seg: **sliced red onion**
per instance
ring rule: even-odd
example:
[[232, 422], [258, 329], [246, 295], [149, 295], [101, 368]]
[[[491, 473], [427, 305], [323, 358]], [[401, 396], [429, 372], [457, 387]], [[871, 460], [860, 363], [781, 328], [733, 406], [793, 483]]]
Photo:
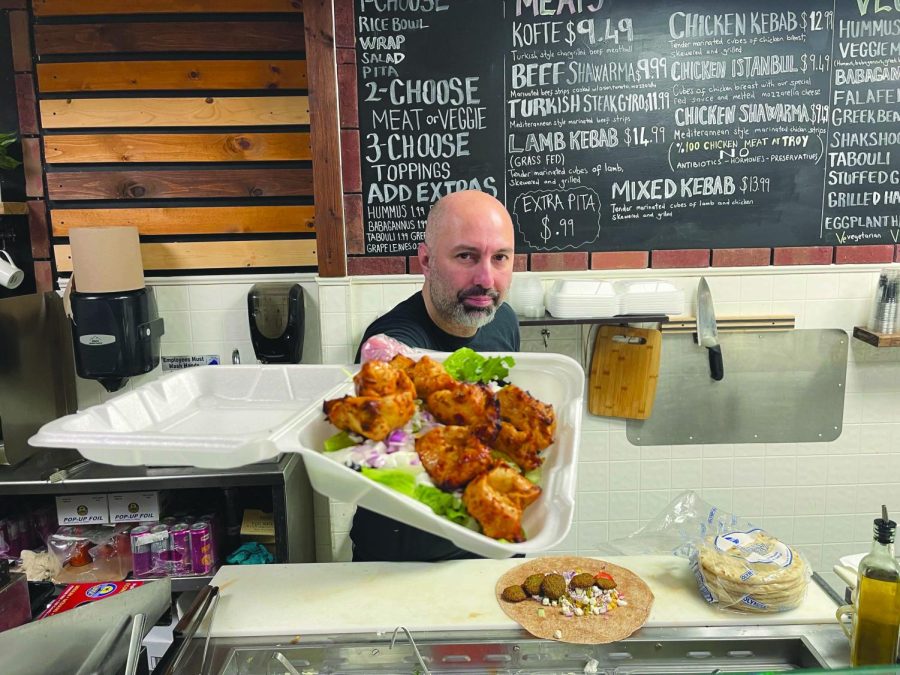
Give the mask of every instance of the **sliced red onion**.
[[387, 444], [397, 443], [401, 443], [405, 441], [407, 436], [405, 431], [401, 429], [395, 429], [394, 431], [390, 432], [387, 438]]

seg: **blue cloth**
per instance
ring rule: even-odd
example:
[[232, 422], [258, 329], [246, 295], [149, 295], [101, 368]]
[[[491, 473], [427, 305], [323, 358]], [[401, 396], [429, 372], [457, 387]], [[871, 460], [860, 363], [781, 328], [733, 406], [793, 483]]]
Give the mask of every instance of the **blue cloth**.
[[256, 542], [249, 542], [243, 544], [228, 556], [226, 560], [228, 564], [248, 565], [253, 564], [270, 564], [274, 562], [274, 557], [264, 546]]

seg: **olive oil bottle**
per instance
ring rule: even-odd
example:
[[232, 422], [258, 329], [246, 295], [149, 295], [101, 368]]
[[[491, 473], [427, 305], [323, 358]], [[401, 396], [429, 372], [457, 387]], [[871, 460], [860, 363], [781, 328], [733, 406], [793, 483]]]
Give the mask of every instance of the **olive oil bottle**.
[[892, 664], [896, 663], [900, 628], [900, 566], [894, 556], [894, 541], [897, 523], [887, 518], [887, 510], [883, 506], [883, 517], [874, 520], [874, 539], [870, 553], [863, 558], [859, 565], [856, 604], [856, 613], [851, 644], [851, 662], [853, 666]]

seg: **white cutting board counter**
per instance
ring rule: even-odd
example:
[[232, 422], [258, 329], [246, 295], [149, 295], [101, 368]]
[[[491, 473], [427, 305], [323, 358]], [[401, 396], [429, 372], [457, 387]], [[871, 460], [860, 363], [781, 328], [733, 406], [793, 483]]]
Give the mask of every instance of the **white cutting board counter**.
[[[247, 566], [226, 566], [218, 572], [211, 583], [220, 587], [220, 599], [211, 630], [214, 637], [265, 636], [288, 636], [318, 634], [390, 632], [402, 624], [411, 631], [446, 630], [516, 630], [519, 626], [505, 615], [495, 599], [495, 583], [505, 571], [524, 562], [521, 558], [501, 560], [467, 560], [438, 563], [329, 563]], [[632, 556], [604, 558], [638, 574], [650, 587], [656, 597], [647, 626], [707, 626], [835, 623], [836, 604], [813, 582], [804, 604], [792, 611], [773, 614], [742, 614], [717, 610], [702, 599], [687, 560], [670, 556]]]

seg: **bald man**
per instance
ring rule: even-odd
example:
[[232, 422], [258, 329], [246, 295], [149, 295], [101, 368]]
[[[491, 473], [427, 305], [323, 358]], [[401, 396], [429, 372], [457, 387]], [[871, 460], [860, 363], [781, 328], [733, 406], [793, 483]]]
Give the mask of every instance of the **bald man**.
[[[425, 279], [424, 288], [370, 324], [363, 337], [363, 343], [373, 335], [386, 334], [411, 347], [450, 352], [466, 346], [477, 351], [517, 352], [520, 348], [519, 322], [510, 306], [504, 303], [513, 276], [514, 238], [512, 220], [502, 203], [483, 192], [471, 190], [449, 194], [434, 204], [427, 219], [424, 243], [419, 245], [418, 257]], [[457, 547], [447, 540], [361, 508], [356, 511], [351, 532], [354, 561], [433, 561], [479, 557]]]

